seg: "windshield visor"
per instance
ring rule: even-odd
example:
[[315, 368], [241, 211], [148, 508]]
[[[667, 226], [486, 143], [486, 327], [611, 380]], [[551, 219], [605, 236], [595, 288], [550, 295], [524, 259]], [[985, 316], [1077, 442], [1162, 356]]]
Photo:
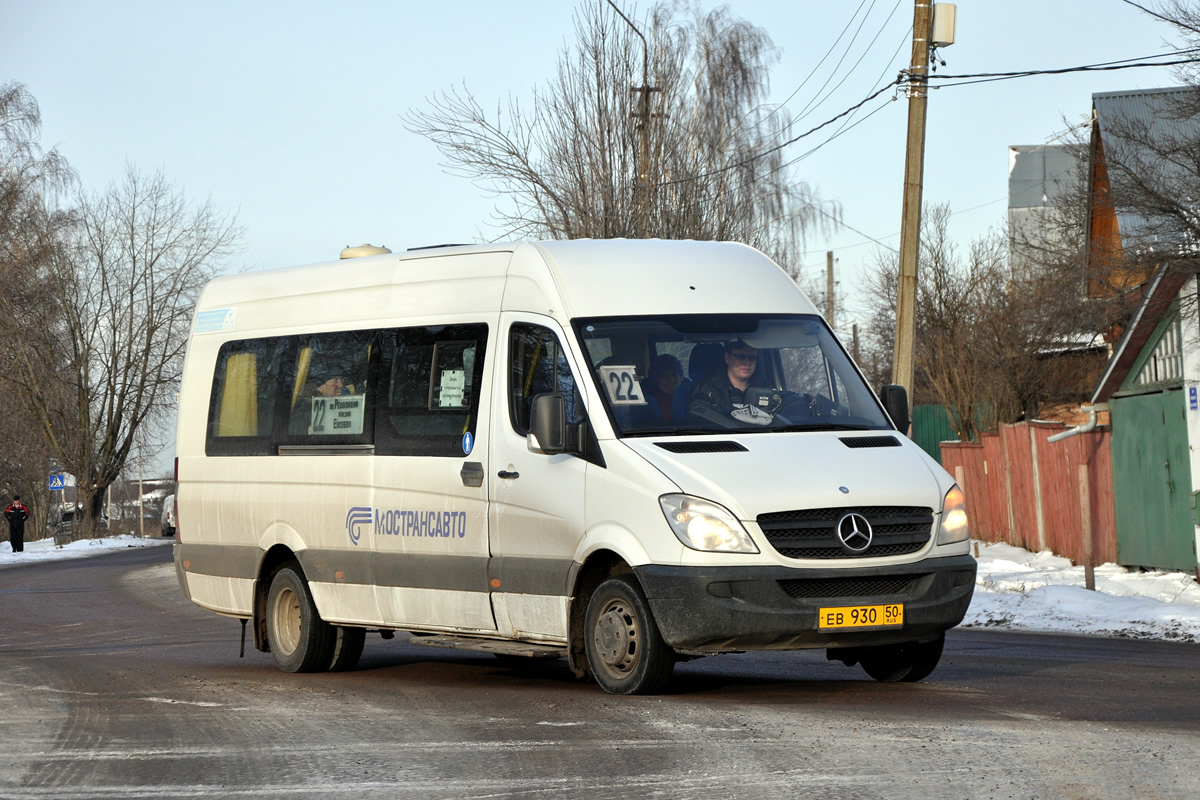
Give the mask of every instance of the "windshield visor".
[[652, 318], [595, 318], [576, 321], [576, 330], [601, 397], [619, 436], [796, 430], [891, 430], [890, 421], [853, 364], [819, 316], [808, 315], [760, 317], [747, 315], [681, 315]]

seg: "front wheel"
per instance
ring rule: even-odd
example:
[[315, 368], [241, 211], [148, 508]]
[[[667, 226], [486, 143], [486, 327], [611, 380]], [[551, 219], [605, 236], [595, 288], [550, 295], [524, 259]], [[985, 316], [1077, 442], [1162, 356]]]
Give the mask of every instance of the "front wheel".
[[589, 667], [599, 685], [607, 692], [618, 694], [651, 694], [661, 689], [668, 682], [674, 667], [674, 652], [662, 639], [640, 586], [632, 576], [620, 575], [604, 581], [590, 597], [585, 618], [585, 647]]
[[280, 669], [286, 672], [312, 672], [327, 669], [333, 659], [336, 634], [333, 627], [320, 618], [306, 583], [297, 566], [289, 566], [279, 570], [272, 579], [267, 599], [266, 614], [267, 637], [273, 657]]
[[913, 642], [870, 648], [859, 657], [861, 665], [868, 675], [878, 681], [891, 682], [912, 682], [919, 681], [929, 676], [937, 666], [943, 651], [945, 638], [943, 633], [935, 640], [923, 643]]

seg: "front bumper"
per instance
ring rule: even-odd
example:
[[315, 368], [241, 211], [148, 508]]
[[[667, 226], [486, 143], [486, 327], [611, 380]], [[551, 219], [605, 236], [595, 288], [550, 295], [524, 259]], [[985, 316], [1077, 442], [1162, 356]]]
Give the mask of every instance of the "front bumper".
[[[932, 639], [961, 622], [972, 598], [977, 565], [970, 554], [900, 565], [842, 569], [773, 567], [680, 567], [647, 565], [635, 568], [665, 642], [677, 650], [711, 653], [750, 650], [777, 650], [869, 646]], [[818, 611], [824, 607], [890, 604], [904, 603], [904, 624], [897, 628], [844, 630], [823, 633], [818, 628]]]

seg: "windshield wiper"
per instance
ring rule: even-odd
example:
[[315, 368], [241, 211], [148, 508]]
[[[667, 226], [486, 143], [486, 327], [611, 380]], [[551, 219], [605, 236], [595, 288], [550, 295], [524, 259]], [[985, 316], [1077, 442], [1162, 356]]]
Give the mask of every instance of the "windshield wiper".
[[864, 425], [833, 423], [827, 423], [805, 424], [794, 423], [781, 428], [772, 429], [777, 431], [781, 430], [790, 432], [801, 431], [854, 431], [887, 430], [885, 429], [879, 429]]
[[707, 427], [705, 428], [670, 428], [642, 429], [622, 432], [624, 437], [631, 438], [662, 436], [695, 435], [708, 435], [725, 434], [738, 431]]

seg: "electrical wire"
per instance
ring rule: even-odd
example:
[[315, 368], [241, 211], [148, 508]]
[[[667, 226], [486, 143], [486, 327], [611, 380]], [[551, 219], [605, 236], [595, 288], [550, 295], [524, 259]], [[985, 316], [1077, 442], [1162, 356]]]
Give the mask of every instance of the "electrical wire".
[[852, 113], [887, 91], [900, 84], [900, 80], [896, 79], [849, 108], [833, 117], [801, 134], [773, 147], [767, 149], [734, 163], [692, 176], [661, 182], [657, 186], [666, 186], [700, 179], [739, 168], [780, 150], [832, 124], [838, 120]]
[[[957, 86], [1045, 75], [1057, 75], [1074, 73], [1111, 71], [1147, 67], [1163, 67], [1197, 63], [1200, 59], [1200, 48], [1192, 48], [1169, 54], [1142, 56], [1136, 58], [1049, 70], [1029, 70], [1009, 72], [950, 75], [934, 73], [926, 76], [927, 80], [950, 81], [961, 81], [957, 83], [947, 83], [946, 86]], [[1144, 60], [1166, 58], [1183, 54], [1192, 56], [1188, 58], [1176, 58], [1166, 61], [1150, 61]]]
[[[1178, 52], [1198, 57], [1162, 61], [1143, 61], [1148, 58], [1154, 59], [1163, 58], [1177, 54], [1142, 56], [1137, 58], [1050, 70], [1031, 70], [1001, 73], [982, 73], [958, 75], [929, 75], [926, 79], [951, 80], [960, 80], [960, 83], [947, 83], [943, 86], [956, 86], [1042, 75], [1055, 75], [1081, 72], [1108, 71], [1144, 67], [1160, 67], [1200, 62], [1200, 48], [1192, 48]], [[833, 117], [786, 141], [733, 163], [691, 176], [663, 182], [657, 185], [666, 186], [701, 179], [739, 168], [793, 144], [851, 114], [893, 87], [911, 83], [911, 75], [904, 71], [899, 77]]]

